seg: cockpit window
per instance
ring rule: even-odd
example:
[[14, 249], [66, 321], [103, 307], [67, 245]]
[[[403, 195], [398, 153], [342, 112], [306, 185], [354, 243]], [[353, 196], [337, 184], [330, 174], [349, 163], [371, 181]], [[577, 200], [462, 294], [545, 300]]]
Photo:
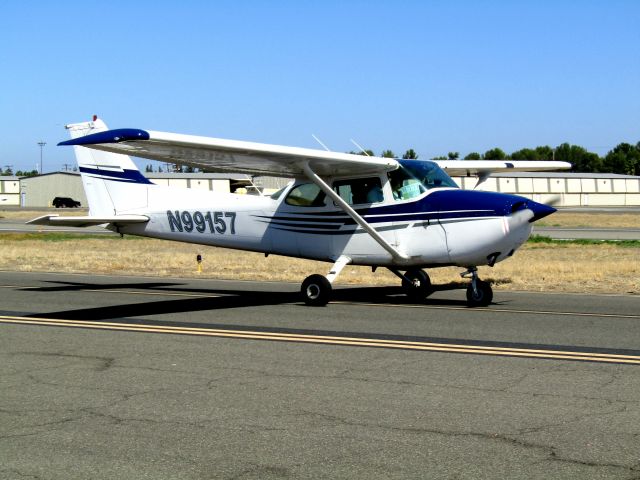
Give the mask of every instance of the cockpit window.
[[399, 200], [407, 200], [418, 196], [430, 189], [439, 188], [458, 188], [454, 181], [434, 162], [425, 161], [399, 160], [400, 166], [397, 170], [388, 173], [394, 199]]
[[325, 195], [316, 184], [311, 183], [307, 183], [296, 186], [292, 189], [285, 199], [285, 203], [292, 206], [313, 207], [325, 206]]

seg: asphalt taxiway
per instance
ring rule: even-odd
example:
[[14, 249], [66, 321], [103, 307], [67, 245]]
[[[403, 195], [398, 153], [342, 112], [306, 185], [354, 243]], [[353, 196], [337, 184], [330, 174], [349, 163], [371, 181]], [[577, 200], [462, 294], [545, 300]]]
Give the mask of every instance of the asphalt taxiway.
[[339, 288], [334, 302], [324, 308], [305, 307], [297, 298], [298, 284], [0, 272], [0, 478], [496, 478], [638, 478], [640, 469], [640, 296], [496, 292], [494, 305], [472, 310], [464, 304], [464, 290], [437, 292], [423, 304], [409, 303], [395, 287]]

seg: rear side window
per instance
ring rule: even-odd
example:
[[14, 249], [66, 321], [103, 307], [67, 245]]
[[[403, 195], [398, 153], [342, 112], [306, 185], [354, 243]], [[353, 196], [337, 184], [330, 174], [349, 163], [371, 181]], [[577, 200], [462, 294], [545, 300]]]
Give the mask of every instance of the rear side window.
[[309, 207], [319, 207], [325, 205], [325, 195], [316, 184], [310, 183], [299, 185], [293, 188], [287, 196], [285, 200], [286, 204], [294, 206]]
[[336, 192], [344, 201], [350, 205], [359, 204], [368, 204], [381, 202], [384, 200], [381, 182], [379, 177], [373, 177], [369, 178], [363, 178], [338, 181], [334, 182], [333, 188]]

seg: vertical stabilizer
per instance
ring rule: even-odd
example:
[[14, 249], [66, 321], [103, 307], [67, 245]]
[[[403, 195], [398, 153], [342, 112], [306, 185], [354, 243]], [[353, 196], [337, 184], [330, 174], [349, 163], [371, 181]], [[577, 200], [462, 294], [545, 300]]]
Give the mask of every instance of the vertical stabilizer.
[[[147, 207], [148, 187], [153, 185], [138, 169], [129, 156], [92, 149], [80, 146], [74, 146], [74, 150], [89, 205], [89, 213], [93, 216], [105, 216], [126, 213]], [[99, 132], [106, 131], [107, 127], [103, 121], [94, 116], [93, 121], [66, 125], [72, 139]]]

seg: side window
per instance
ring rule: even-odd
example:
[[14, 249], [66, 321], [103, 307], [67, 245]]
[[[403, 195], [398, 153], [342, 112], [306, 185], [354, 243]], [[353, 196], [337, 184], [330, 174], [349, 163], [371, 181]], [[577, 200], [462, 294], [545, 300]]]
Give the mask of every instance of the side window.
[[381, 182], [379, 177], [372, 177], [370, 178], [365, 178], [337, 181], [333, 183], [333, 188], [344, 201], [350, 205], [357, 204], [368, 204], [381, 202], [384, 200]]
[[325, 205], [324, 198], [325, 200], [325, 195], [317, 185], [311, 183], [299, 185], [293, 188], [287, 196], [285, 200], [286, 204], [294, 206], [311, 207], [319, 207]]

